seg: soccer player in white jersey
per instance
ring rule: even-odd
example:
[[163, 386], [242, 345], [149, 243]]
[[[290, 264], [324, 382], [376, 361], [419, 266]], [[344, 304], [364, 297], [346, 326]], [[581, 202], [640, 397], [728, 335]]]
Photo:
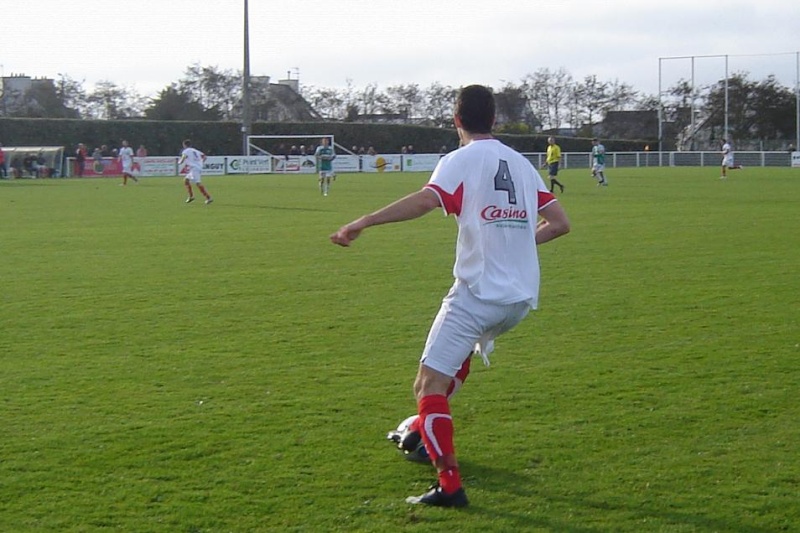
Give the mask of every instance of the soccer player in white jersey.
[[122, 146], [119, 150], [118, 155], [118, 159], [122, 167], [123, 182], [121, 185], [126, 185], [128, 178], [132, 178], [134, 182], [138, 183], [138, 179], [132, 174], [133, 158], [134, 154], [133, 150], [129, 145], [127, 140], [122, 140]]
[[722, 152], [721, 175], [720, 179], [727, 179], [727, 169], [733, 170], [742, 169], [742, 165], [734, 165], [734, 153], [730, 143], [725, 139], [723, 139]]
[[194, 201], [194, 195], [192, 187], [192, 182], [196, 185], [198, 189], [205, 198], [205, 204], [210, 204], [214, 201], [201, 182], [201, 176], [203, 164], [207, 156], [200, 151], [192, 147], [192, 142], [188, 139], [183, 141], [183, 149], [178, 164], [179, 170], [184, 163], [187, 165], [187, 172], [184, 178], [184, 183], [188, 192], [188, 196], [185, 202], [190, 203]]
[[454, 274], [455, 280], [432, 325], [421, 357], [414, 385], [421, 436], [438, 476], [437, 482], [427, 493], [406, 499], [407, 503], [451, 507], [463, 507], [469, 504], [461, 480], [453, 439], [453, 426], [448, 397], [456, 381], [464, 381], [472, 352], [480, 354], [486, 364], [496, 337], [514, 327], [538, 304], [539, 284], [539, 266], [537, 246], [567, 233], [570, 228], [567, 216], [536, 170], [522, 155], [498, 141], [491, 134], [495, 119], [495, 101], [491, 89], [477, 84], [462, 89], [457, 98], [454, 118], [462, 147], [441, 158], [428, 182], [422, 189], [342, 227], [330, 237], [333, 243], [348, 247], [367, 227], [417, 218], [439, 207], [456, 218], [458, 229]]

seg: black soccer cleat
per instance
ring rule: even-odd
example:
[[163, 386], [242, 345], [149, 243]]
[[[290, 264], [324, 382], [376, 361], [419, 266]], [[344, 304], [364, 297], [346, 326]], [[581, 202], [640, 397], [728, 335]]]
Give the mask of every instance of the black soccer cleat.
[[397, 444], [399, 448], [407, 452], [412, 452], [418, 449], [420, 445], [422, 439], [421, 432], [417, 431], [409, 431]]
[[451, 494], [445, 493], [438, 482], [431, 486], [430, 490], [420, 496], [414, 496], [406, 498], [406, 502], [414, 505], [419, 504], [442, 507], [464, 508], [469, 505], [468, 499], [463, 487]]

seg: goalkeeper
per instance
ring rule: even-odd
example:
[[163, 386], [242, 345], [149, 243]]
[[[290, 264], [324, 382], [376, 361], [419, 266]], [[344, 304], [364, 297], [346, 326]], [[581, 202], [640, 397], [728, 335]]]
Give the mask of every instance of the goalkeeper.
[[321, 145], [317, 147], [314, 154], [316, 159], [316, 163], [319, 176], [318, 178], [320, 191], [323, 196], [327, 196], [330, 188], [331, 179], [335, 180], [335, 174], [333, 170], [332, 162], [336, 157], [334, 149], [330, 145], [330, 139], [323, 136]]

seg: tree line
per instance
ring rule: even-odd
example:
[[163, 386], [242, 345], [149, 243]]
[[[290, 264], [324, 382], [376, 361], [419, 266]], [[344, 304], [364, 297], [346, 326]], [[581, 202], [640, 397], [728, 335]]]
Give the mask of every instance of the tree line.
[[[601, 121], [609, 111], [662, 109], [664, 119], [684, 127], [692, 123], [691, 113], [707, 127], [721, 129], [724, 121], [725, 80], [695, 88], [686, 80], [680, 80], [663, 94], [661, 98], [639, 92], [630, 85], [618, 80], [603, 80], [592, 74], [576, 80], [564, 67], [556, 69], [542, 68], [522, 77], [519, 82], [506, 82], [495, 90], [500, 132], [522, 134], [571, 128], [578, 131]], [[182, 77], [164, 88], [156, 96], [143, 96], [134, 89], [104, 79], [90, 89], [66, 74], [59, 74], [52, 85], [37, 83], [16, 108], [0, 110], [7, 117], [176, 120], [189, 121], [240, 121], [242, 113], [242, 71], [194, 64], [187, 67]], [[450, 128], [455, 97], [459, 88], [436, 82], [426, 87], [413, 83], [394, 85], [382, 89], [376, 82], [357, 88], [349, 78], [343, 88], [303, 86], [300, 94], [327, 121], [360, 122], [379, 115], [392, 117], [394, 121]], [[730, 76], [728, 80], [729, 114], [728, 119], [730, 131], [736, 138], [763, 139], [791, 139], [795, 133], [796, 98], [792, 90], [780, 84], [774, 76], [753, 81], [745, 71]], [[255, 90], [252, 108], [255, 119], [269, 121], [269, 103]]]

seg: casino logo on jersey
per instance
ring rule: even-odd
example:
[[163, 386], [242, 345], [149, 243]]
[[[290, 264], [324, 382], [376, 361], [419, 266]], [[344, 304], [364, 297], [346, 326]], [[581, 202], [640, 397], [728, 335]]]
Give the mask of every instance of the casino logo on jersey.
[[491, 225], [495, 225], [499, 227], [520, 228], [528, 227], [529, 222], [528, 215], [526, 210], [513, 207], [501, 207], [494, 205], [488, 205], [480, 213], [481, 219], [484, 220], [484, 224]]

